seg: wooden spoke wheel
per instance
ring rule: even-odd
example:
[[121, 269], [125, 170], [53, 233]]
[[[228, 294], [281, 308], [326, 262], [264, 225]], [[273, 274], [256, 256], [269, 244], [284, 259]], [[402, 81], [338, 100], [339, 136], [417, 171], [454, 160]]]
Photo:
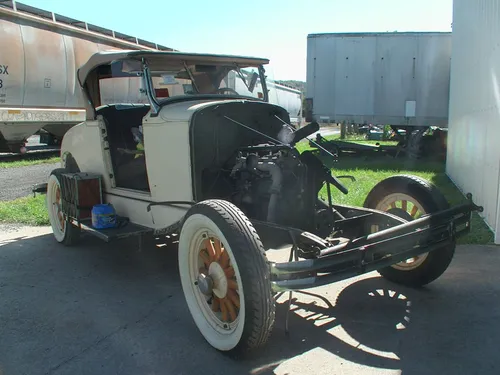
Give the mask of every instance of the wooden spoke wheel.
[[[408, 221], [414, 220], [422, 216], [449, 208], [449, 204], [443, 195], [435, 186], [423, 179], [415, 176], [397, 175], [381, 181], [370, 191], [363, 206], [391, 213]], [[406, 260], [378, 270], [382, 276], [394, 282], [405, 285], [418, 287], [429, 283], [435, 280], [444, 273], [454, 256], [455, 244], [451, 243], [430, 252], [421, 254]], [[379, 231], [378, 226], [371, 226], [371, 232]]]
[[208, 200], [197, 204], [190, 209], [184, 220], [179, 239], [179, 269], [183, 290], [189, 310], [198, 328], [206, 340], [216, 349], [227, 352], [238, 352], [258, 347], [266, 342], [274, 323], [275, 308], [272, 296], [269, 270], [263, 246], [257, 233], [248, 219], [237, 207], [227, 201], [217, 200]]
[[204, 239], [200, 247], [198, 260], [199, 272], [196, 283], [203, 294], [208, 297], [207, 301], [215, 315], [217, 320], [223, 325], [234, 324], [239, 316], [240, 302], [240, 297], [238, 289], [238, 283], [234, 268], [227, 250], [218, 238], [217, 238], [206, 233], [201, 235]]
[[[419, 201], [418, 201], [412, 196], [402, 193], [391, 193], [381, 199], [376, 205], [375, 209], [393, 214], [409, 221], [416, 219], [427, 213]], [[419, 267], [429, 254], [425, 253], [420, 255], [415, 256], [393, 265], [391, 267], [401, 270], [410, 270]], [[375, 225], [375, 231], [379, 231]]]

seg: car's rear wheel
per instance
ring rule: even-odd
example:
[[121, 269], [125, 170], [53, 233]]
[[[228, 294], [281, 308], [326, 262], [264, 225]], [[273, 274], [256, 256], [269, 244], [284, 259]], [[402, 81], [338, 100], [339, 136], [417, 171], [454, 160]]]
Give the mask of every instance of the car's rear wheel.
[[179, 240], [179, 269], [182, 286], [187, 304], [194, 321], [204, 338], [216, 349], [225, 352], [238, 353], [264, 345], [270, 335], [274, 323], [275, 307], [271, 289], [269, 268], [262, 243], [255, 229], [245, 215], [235, 206], [227, 201], [217, 200], [208, 200], [197, 204], [191, 208], [184, 219]]
[[56, 241], [65, 245], [72, 245], [79, 239], [80, 229], [71, 223], [63, 212], [62, 207], [62, 192], [60, 180], [60, 175], [66, 170], [62, 169], [56, 169], [51, 172], [47, 185], [47, 191], [46, 200], [49, 219]]
[[[388, 178], [378, 183], [369, 193], [364, 203], [365, 207], [387, 212], [409, 221], [416, 219], [424, 215], [449, 208], [449, 204], [443, 195], [434, 185], [416, 176], [399, 175]], [[387, 279], [400, 284], [417, 287], [425, 285], [435, 280], [443, 274], [448, 267], [454, 255], [455, 243], [408, 259], [379, 270], [380, 274]], [[378, 225], [370, 228], [372, 232], [379, 231]]]

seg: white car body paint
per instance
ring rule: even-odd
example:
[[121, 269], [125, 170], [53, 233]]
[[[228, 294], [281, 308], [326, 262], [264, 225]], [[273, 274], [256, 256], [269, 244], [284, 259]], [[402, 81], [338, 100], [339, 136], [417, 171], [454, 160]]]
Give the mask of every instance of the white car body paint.
[[[129, 218], [130, 222], [156, 229], [168, 227], [182, 218], [189, 206], [171, 206], [153, 205], [148, 213], [147, 207], [151, 202], [174, 201], [193, 201], [193, 193], [191, 171], [191, 160], [189, 138], [189, 129], [191, 118], [196, 111], [213, 104], [239, 101], [226, 99], [221, 101], [207, 100], [195, 100], [165, 105], [157, 116], [151, 117], [149, 111], [142, 121], [146, 161], [150, 192], [146, 192], [116, 187], [112, 176], [113, 172], [110, 154], [106, 151], [105, 132], [104, 123], [99, 120], [83, 122], [70, 129], [64, 137], [61, 147], [61, 156], [69, 151], [76, 160], [81, 171], [102, 175], [103, 191], [103, 200], [113, 205], [119, 215]], [[89, 149], [89, 145], [101, 145], [100, 149]]]

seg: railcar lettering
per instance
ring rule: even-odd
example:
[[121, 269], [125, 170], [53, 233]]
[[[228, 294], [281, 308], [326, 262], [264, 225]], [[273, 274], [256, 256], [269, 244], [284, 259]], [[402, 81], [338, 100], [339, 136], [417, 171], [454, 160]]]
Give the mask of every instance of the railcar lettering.
[[8, 70], [8, 66], [6, 65], [0, 65], [0, 74], [7, 75], [9, 75]]
[[3, 80], [0, 79], [0, 89], [3, 88]]

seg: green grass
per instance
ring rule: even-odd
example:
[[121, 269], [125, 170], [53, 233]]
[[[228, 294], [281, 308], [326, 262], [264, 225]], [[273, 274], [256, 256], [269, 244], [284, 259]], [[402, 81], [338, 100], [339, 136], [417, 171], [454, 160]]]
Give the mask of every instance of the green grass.
[[[345, 195], [332, 186], [333, 201], [342, 204], [357, 206], [362, 206], [368, 193], [377, 183], [386, 178], [398, 174], [411, 174], [424, 178], [436, 185], [445, 196], [452, 206], [466, 202], [466, 199], [445, 173], [445, 166], [443, 162], [432, 161], [414, 162], [396, 160], [389, 157], [362, 161], [358, 158], [348, 158], [340, 159], [333, 171], [335, 176], [346, 175], [353, 175], [356, 179], [356, 183], [346, 179], [340, 180], [350, 192]], [[470, 233], [458, 239], [459, 244], [493, 244], [493, 234], [478, 214], [474, 211], [471, 225], [472, 229]], [[320, 192], [320, 197], [326, 199], [326, 186]]]
[[[445, 173], [445, 161], [427, 160], [414, 161], [381, 156], [367, 157], [358, 156], [354, 157], [340, 155], [339, 159], [333, 170], [334, 175], [353, 175], [357, 182], [351, 182], [348, 178], [340, 181], [348, 188], [349, 193], [345, 195], [332, 186], [333, 201], [342, 204], [357, 206], [362, 206], [369, 191], [380, 181], [395, 174], [411, 174], [424, 178], [437, 186], [453, 206], [462, 203], [467, 200]], [[493, 234], [478, 213], [474, 212], [472, 216], [471, 232], [457, 240], [461, 244], [493, 244]], [[345, 141], [368, 144], [395, 145], [396, 141], [369, 141], [360, 136], [347, 136]], [[300, 152], [313, 149], [306, 140], [296, 145]], [[341, 139], [337, 134], [323, 137], [328, 140]], [[326, 186], [320, 192], [320, 197], [326, 199]]]
[[0, 201], [0, 222], [17, 223], [31, 225], [49, 225], [49, 221], [46, 206], [46, 195], [37, 195], [36, 197], [30, 196], [24, 197], [11, 201]]
[[56, 163], [60, 161], [60, 157], [59, 156], [55, 156], [55, 157], [46, 158], [24, 159], [16, 161], [8, 161], [4, 162], [0, 161], [0, 169], [7, 168], [19, 167], [35, 165], [44, 164], [49, 164]]
[[[427, 160], [411, 161], [386, 157], [367, 158], [359, 157], [341, 157], [334, 167], [334, 175], [353, 175], [356, 179], [356, 183], [346, 179], [341, 179], [342, 183], [349, 189], [349, 195], [344, 195], [332, 186], [333, 198], [334, 202], [356, 206], [362, 206], [368, 193], [379, 181], [396, 174], [411, 174], [425, 178], [435, 184], [443, 193], [452, 205], [465, 202], [465, 198], [446, 175], [444, 162]], [[45, 195], [38, 195], [34, 198], [31, 196], [8, 202], [0, 202], [0, 222], [13, 222], [34, 225], [49, 225], [45, 204]], [[459, 238], [459, 244], [493, 244], [493, 234], [477, 213], [473, 213], [471, 233]], [[298, 145], [298, 149], [302, 151], [309, 148], [307, 141]], [[326, 187], [320, 193], [321, 198], [326, 198]]]

